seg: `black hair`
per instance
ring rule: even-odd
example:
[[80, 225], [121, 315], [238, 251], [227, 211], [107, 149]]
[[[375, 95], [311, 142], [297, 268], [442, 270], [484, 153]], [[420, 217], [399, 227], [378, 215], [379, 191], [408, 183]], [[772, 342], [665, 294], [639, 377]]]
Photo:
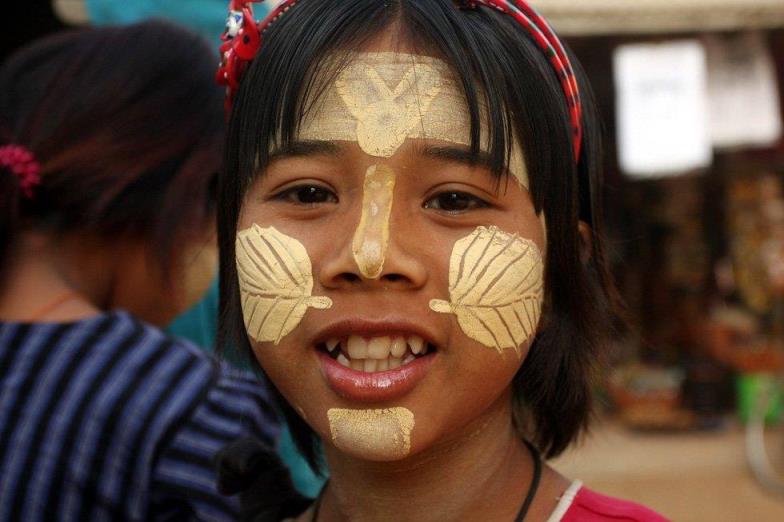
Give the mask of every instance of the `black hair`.
[[[270, 142], [287, 147], [308, 108], [303, 102], [320, 89], [315, 77], [325, 58], [360, 49], [374, 37], [389, 29], [399, 31], [400, 40], [418, 52], [437, 56], [447, 63], [462, 83], [471, 117], [471, 152], [479, 162], [481, 112], [485, 106], [489, 115], [489, 151], [493, 174], [503, 175], [514, 136], [519, 136], [525, 158], [535, 210], [544, 212], [547, 228], [545, 303], [539, 331], [522, 366], [514, 379], [515, 423], [522, 437], [529, 439], [549, 458], [560, 454], [587, 426], [592, 410], [592, 378], [600, 348], [611, 330], [613, 288], [605, 267], [600, 238], [599, 197], [601, 143], [594, 103], [583, 73], [575, 64], [584, 110], [584, 139], [579, 161], [575, 162], [567, 103], [556, 74], [544, 54], [511, 17], [487, 8], [458, 9], [453, 0], [359, 0], [323, 1], [301, 0], [267, 30], [260, 52], [247, 71], [237, 94], [229, 126], [225, 173], [219, 181], [219, 239], [221, 250], [221, 344], [233, 344], [251, 352], [242, 321], [234, 256], [234, 238], [243, 195], [252, 179], [268, 165]], [[315, 434], [283, 400], [281, 405], [295, 441], [312, 466], [316, 465]], [[589, 246], [581, 243], [578, 226], [580, 219], [593, 228]]]
[[133, 234], [151, 244], [165, 273], [169, 273], [169, 255], [191, 234], [214, 222], [215, 185], [223, 154], [224, 126], [222, 91], [214, 82], [215, 53], [200, 36], [179, 26], [164, 21], [150, 21], [123, 27], [90, 28], [61, 32], [37, 41], [11, 55], [0, 67], [0, 145], [15, 144], [29, 149], [41, 165], [41, 185], [35, 188], [33, 199], [24, 198], [17, 178], [6, 168], [0, 174], [0, 279], [20, 229], [38, 229], [57, 234], [91, 232], [104, 237]]

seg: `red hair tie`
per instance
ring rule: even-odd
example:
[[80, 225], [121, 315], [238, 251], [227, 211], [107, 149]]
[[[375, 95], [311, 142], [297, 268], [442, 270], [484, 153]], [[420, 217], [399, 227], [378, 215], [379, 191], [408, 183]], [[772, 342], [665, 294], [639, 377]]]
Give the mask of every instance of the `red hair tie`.
[[[582, 107], [577, 83], [571, 63], [560, 41], [548, 23], [525, 0], [455, 0], [456, 5], [463, 9], [473, 9], [484, 6], [493, 8], [511, 16], [522, 26], [545, 55], [556, 73], [565, 96], [569, 111], [572, 128], [573, 149], [575, 161], [579, 161], [582, 144], [583, 131], [582, 120]], [[227, 87], [226, 108], [230, 108], [241, 77], [249, 62], [253, 60], [261, 45], [264, 31], [299, 0], [283, 0], [262, 22], [256, 22], [253, 16], [252, 3], [265, 0], [231, 0], [226, 28], [222, 37], [223, 43], [220, 48], [222, 59], [216, 80]]]
[[18, 178], [21, 190], [27, 199], [32, 199], [34, 194], [34, 188], [41, 184], [40, 175], [40, 166], [30, 151], [23, 146], [15, 145], [0, 146], [0, 167], [8, 170]]

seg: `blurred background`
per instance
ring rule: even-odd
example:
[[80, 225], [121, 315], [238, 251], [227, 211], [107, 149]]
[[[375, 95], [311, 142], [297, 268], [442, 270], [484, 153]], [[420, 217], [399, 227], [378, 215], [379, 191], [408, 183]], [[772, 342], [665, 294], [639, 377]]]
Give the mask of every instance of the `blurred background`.
[[600, 422], [583, 444], [558, 460], [555, 467], [604, 491], [645, 502], [676, 521], [784, 521], [784, 440], [782, 402], [784, 383], [784, 145], [782, 138], [782, 86], [784, 82], [784, 0], [537, 0], [532, 1], [572, 46], [591, 80], [603, 115], [607, 142], [605, 202], [606, 228], [614, 274], [627, 305], [633, 329], [615, 342], [603, 380]]
[[[573, 49], [590, 77], [603, 115], [607, 145], [604, 197], [609, 255], [633, 328], [615, 341], [601, 374], [599, 420], [581, 445], [555, 461], [555, 467], [603, 492], [637, 500], [678, 521], [784, 521], [784, 152], [782, 97], [784, 82], [784, 0], [531, 0]], [[124, 23], [150, 17], [165, 17], [189, 25], [217, 43], [226, 13], [226, 0], [44, 0], [11, 8], [21, 11], [4, 17], [3, 56], [35, 37], [70, 25]]]

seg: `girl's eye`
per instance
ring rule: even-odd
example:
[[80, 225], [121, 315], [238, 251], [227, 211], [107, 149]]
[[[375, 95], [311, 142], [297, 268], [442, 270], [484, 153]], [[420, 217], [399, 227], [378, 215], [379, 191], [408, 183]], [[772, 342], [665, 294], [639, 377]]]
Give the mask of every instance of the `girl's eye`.
[[445, 212], [454, 213], [459, 213], [481, 208], [485, 208], [489, 206], [487, 202], [478, 197], [468, 193], [456, 191], [447, 191], [436, 195], [426, 202], [423, 206], [424, 208], [440, 210]]
[[327, 203], [337, 203], [337, 196], [331, 191], [323, 187], [314, 185], [302, 185], [286, 189], [275, 195], [273, 199], [293, 203], [298, 205], [311, 206]]

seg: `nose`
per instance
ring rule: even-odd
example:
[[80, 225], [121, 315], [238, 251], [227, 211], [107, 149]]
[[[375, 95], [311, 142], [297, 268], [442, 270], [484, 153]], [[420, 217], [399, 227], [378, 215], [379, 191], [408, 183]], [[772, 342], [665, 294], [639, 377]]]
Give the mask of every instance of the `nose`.
[[334, 254], [323, 264], [318, 276], [320, 282], [324, 288], [333, 289], [345, 289], [361, 287], [371, 288], [376, 287], [385, 288], [414, 289], [423, 287], [427, 279], [427, 271], [425, 265], [416, 253], [411, 251], [400, 241], [403, 231], [396, 231], [393, 225], [383, 264], [377, 277], [370, 277], [359, 268], [352, 252], [352, 236], [348, 234], [341, 238], [339, 247], [333, 250]]
[[401, 215], [404, 206], [392, 204], [395, 182], [394, 173], [382, 165], [368, 169], [358, 220], [347, 227], [347, 234], [340, 239], [340, 247], [336, 249], [333, 257], [323, 265], [320, 277], [325, 288], [335, 288], [360, 284], [381, 284], [387, 289], [391, 283], [398, 287], [417, 287], [423, 285], [427, 277], [426, 268], [410, 239], [416, 236], [406, 229], [412, 225], [410, 216]]

